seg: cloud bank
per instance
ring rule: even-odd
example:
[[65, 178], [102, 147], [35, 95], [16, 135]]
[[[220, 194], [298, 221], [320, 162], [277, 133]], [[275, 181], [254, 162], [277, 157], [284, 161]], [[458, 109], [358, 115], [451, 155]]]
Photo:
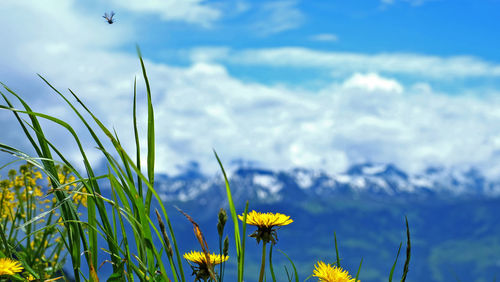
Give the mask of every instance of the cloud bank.
[[[464, 95], [436, 92], [426, 80], [450, 77], [499, 76], [500, 68], [497, 64], [470, 57], [442, 57], [411, 54], [366, 54], [323, 52], [301, 48], [254, 49], [250, 50], [205, 49], [192, 52], [192, 64], [181, 67], [145, 60], [152, 89], [156, 116], [157, 168], [159, 172], [175, 173], [179, 166], [192, 160], [200, 162], [202, 169], [210, 173], [218, 170], [211, 149], [216, 149], [225, 162], [236, 159], [250, 160], [268, 168], [285, 169], [299, 166], [335, 172], [343, 171], [351, 164], [367, 161], [393, 163], [407, 170], [416, 172], [430, 166], [461, 167], [475, 166], [493, 178], [500, 168], [500, 117], [498, 92], [487, 95]], [[23, 7], [27, 17], [45, 19], [20, 25], [16, 33], [0, 31], [0, 35], [11, 43], [1, 46], [0, 63], [1, 81], [17, 90], [40, 111], [66, 119], [79, 131], [85, 129], [70, 112], [33, 73], [41, 73], [62, 90], [70, 86], [102, 119], [106, 125], [116, 128], [125, 147], [133, 151], [131, 108], [134, 75], [140, 77], [139, 63], [135, 55], [114, 49], [130, 43], [128, 38], [133, 38], [133, 28], [118, 27], [110, 34], [105, 24], [97, 25], [91, 17], [77, 13], [72, 5], [58, 5], [58, 10], [45, 9], [34, 2], [34, 8]], [[327, 72], [334, 70], [345, 72], [345, 78], [328, 80], [320, 89], [299, 88], [285, 84], [273, 85], [239, 79], [230, 72], [227, 64], [265, 66], [315, 68]], [[0, 113], [1, 127], [7, 134], [2, 134], [1, 142], [22, 146], [24, 142], [11, 116]], [[77, 161], [77, 150], [70, 138], [62, 138], [60, 130], [50, 129], [51, 136]], [[82, 135], [93, 161], [97, 162], [100, 156], [88, 136]], [[398, 80], [393, 74], [414, 75], [421, 82], [409, 84]], [[139, 108], [141, 135], [146, 136], [146, 110]], [[18, 2], [2, 2], [2, 10], [16, 11]], [[7, 27], [19, 15], [12, 13], [11, 18], [0, 17], [0, 24]], [[139, 88], [139, 105], [144, 105], [144, 88]], [[60, 22], [76, 17], [80, 20], [64, 25]], [[466, 91], [476, 93], [473, 88]]]
[[304, 68], [311, 68], [323, 70], [329, 70], [342, 74], [351, 73], [362, 70], [369, 72], [381, 72], [391, 74], [399, 74], [417, 76], [435, 79], [447, 79], [477, 77], [500, 77], [500, 64], [488, 62], [472, 56], [458, 56], [444, 57], [406, 53], [391, 53], [371, 54], [319, 51], [311, 49], [298, 47], [287, 47], [235, 50], [224, 48], [210, 47], [208, 48], [196, 48], [192, 50], [191, 57], [195, 60], [203, 59], [209, 61], [241, 65]]

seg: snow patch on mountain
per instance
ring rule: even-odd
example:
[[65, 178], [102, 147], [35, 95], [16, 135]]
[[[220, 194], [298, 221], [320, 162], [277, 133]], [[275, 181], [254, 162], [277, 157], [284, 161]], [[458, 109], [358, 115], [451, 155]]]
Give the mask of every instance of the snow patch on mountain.
[[[366, 163], [352, 166], [345, 173], [331, 174], [323, 171], [297, 168], [286, 171], [275, 171], [247, 166], [242, 168], [235, 168], [228, 171], [230, 184], [233, 197], [246, 200], [257, 199], [262, 202], [268, 203], [286, 200], [306, 199], [307, 197], [324, 198], [341, 195], [369, 195], [381, 197], [446, 196], [473, 196], [496, 197], [500, 196], [500, 181], [493, 182], [487, 180], [478, 170], [470, 169], [448, 169], [432, 167], [419, 174], [409, 175], [392, 164], [378, 164]], [[162, 199], [182, 201], [199, 200], [209, 201], [215, 197], [220, 198], [225, 198], [225, 185], [221, 174], [211, 177], [191, 172], [181, 177], [170, 177], [163, 175], [157, 178], [156, 186]]]
[[270, 193], [274, 194], [279, 192], [283, 187], [283, 184], [278, 181], [273, 175], [255, 175], [253, 178], [253, 183], [267, 189]]

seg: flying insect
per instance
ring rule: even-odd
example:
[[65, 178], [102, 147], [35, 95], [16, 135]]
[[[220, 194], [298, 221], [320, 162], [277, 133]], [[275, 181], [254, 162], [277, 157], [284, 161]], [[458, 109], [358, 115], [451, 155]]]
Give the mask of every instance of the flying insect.
[[115, 14], [112, 10], [108, 16], [108, 13], [105, 13], [103, 17], [108, 23], [108, 24], [112, 24], [116, 21], [113, 18], [113, 17]]

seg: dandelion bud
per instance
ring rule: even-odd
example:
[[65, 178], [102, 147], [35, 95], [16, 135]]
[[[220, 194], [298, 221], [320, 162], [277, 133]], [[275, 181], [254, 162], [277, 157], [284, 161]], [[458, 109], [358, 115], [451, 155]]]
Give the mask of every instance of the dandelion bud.
[[217, 228], [219, 236], [222, 237], [224, 228], [228, 218], [226, 211], [222, 208], [221, 208], [218, 214], [218, 219]]

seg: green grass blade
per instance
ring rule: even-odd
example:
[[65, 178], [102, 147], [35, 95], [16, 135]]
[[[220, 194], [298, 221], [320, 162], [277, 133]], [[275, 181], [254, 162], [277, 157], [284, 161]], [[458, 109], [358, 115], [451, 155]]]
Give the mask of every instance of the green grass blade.
[[242, 232], [241, 255], [239, 259], [239, 263], [238, 266], [241, 279], [242, 282], [243, 280], [244, 272], [245, 258], [245, 254], [246, 234], [246, 226], [247, 228], [246, 220], [248, 212], [248, 208], [249, 204], [248, 199], [246, 202], [245, 209], [243, 215]]
[[273, 246], [275, 245], [271, 244], [269, 255], [269, 263], [270, 271], [273, 282], [276, 282], [276, 279], [273, 267], [272, 260], [272, 254]]
[[391, 269], [389, 277], [389, 282], [392, 282], [393, 275], [397, 264], [397, 262], [400, 252], [402, 244], [402, 241], [399, 246], [396, 258], [394, 263]]
[[336, 235], [336, 232], [334, 232], [334, 239], [335, 245], [336, 257], [336, 261], [337, 267], [341, 268], [340, 267], [340, 259], [338, 247]]
[[[131, 167], [135, 172], [141, 179], [158, 202], [158, 204], [161, 209], [169, 230], [174, 247], [178, 264], [181, 280], [185, 282], [185, 278], [182, 265], [182, 258], [179, 251], [176, 238], [170, 221], [168, 215], [160, 197], [151, 185], [146, 177], [139, 171], [137, 167], [132, 161], [132, 160], [119, 144], [116, 145], [116, 140], [111, 139], [114, 145], [115, 143], [116, 149], [122, 151], [124, 156], [130, 164]], [[142, 211], [144, 207], [143, 205], [139, 206], [140, 200], [137, 205]], [[137, 197], [133, 197], [134, 199], [138, 198], [138, 194], [134, 191]], [[105, 131], [107, 130], [104, 126], [101, 130]], [[106, 134], [108, 137], [113, 138], [113, 136]]]
[[[38, 156], [42, 156], [42, 153], [39, 147], [27, 129], [22, 121], [22, 120], [17, 112], [13, 112], [13, 113], [18, 121], [24, 132], [26, 137], [27, 137], [30, 142], [32, 146], [35, 150]], [[4, 94], [0, 92], [4, 99], [7, 103], [9, 107], [13, 108], [13, 105], [7, 98]]]
[[[220, 159], [215, 150], [213, 150], [216, 158], [222, 171], [224, 177], [226, 189], [226, 193], [228, 198], [229, 207], [231, 214], [231, 216], [234, 226], [235, 241], [237, 254], [238, 262], [240, 262], [242, 253], [241, 244], [241, 239], [239, 229], [239, 224], [235, 207], [232, 197], [231, 191], [227, 175]], [[238, 266], [238, 282], [242, 282], [242, 274]]]
[[[94, 227], [96, 223], [96, 206], [99, 211], [100, 216], [105, 228], [109, 231], [111, 230], [111, 225], [102, 201], [94, 203], [92, 197], [88, 206], [88, 221]], [[43, 77], [39, 75], [42, 80], [69, 105], [74, 112], [84, 124], [98, 146], [100, 148], [104, 149], [104, 147], [95, 133], [85, 119], [69, 100], [59, 91], [54, 87]], [[94, 179], [94, 173], [85, 152], [77, 138], [75, 138], [79, 147], [89, 179]], [[98, 247], [97, 244], [97, 234], [94, 232], [89, 232], [90, 254], [97, 254]], [[90, 181], [90, 192], [101, 194], [99, 187], [96, 181]], [[113, 267], [114, 271], [119, 270], [114, 266], [117, 265], [121, 262], [115, 259], [112, 255]], [[112, 246], [112, 242], [108, 242], [108, 245], [113, 253], [118, 252]], [[93, 255], [93, 265], [97, 265], [97, 257]], [[78, 97], [69, 89], [70, 93], [79, 101]], [[94, 199], [98, 199], [95, 196]]]
[[359, 281], [359, 280], [358, 278], [361, 270], [363, 259], [363, 257], [360, 262], [360, 264], [358, 268], [358, 270], [355, 277], [355, 282]]
[[[23, 111], [0, 105], [0, 109], [5, 109], [14, 112], [28, 114], [30, 118], [38, 140], [42, 155], [39, 156], [45, 158], [43, 161], [44, 167], [54, 175], [58, 175], [53, 161], [48, 161], [53, 159], [49, 146], [45, 140], [46, 139], [37, 117], [41, 117], [53, 121], [62, 125], [68, 130], [73, 131], [70, 126], [63, 122], [50, 116], [38, 113], [34, 113], [24, 100], [12, 91], [4, 86], [5, 88], [21, 102], [26, 110]], [[68, 237], [72, 244], [70, 244], [71, 248], [69, 250], [73, 264], [73, 270], [75, 275], [75, 279], [80, 280], [78, 275], [80, 271], [80, 255], [81, 251], [80, 246], [80, 240], [83, 245], [85, 256], [90, 266], [92, 264], [88, 251], [88, 246], [84, 232], [80, 225], [76, 223], [66, 225], [68, 229]], [[79, 217], [73, 204], [66, 202], [61, 208], [61, 213], [64, 219], [73, 220], [77, 220], [78, 222]], [[62, 200], [65, 196], [65, 191], [56, 191], [55, 193], [57, 200]], [[51, 178], [50, 180], [54, 185], [52, 186], [58, 186], [58, 178]]]
[[[152, 186], [154, 185], [154, 175], [155, 153], [155, 139], [154, 118], [154, 114], [152, 102], [151, 91], [150, 86], [147, 75], [146, 70], [140, 50], [137, 45], [137, 52], [140, 60], [143, 76], [145, 81], [147, 94], [148, 114], [148, 129], [147, 138], [148, 142], [147, 165], [148, 177], [149, 181]], [[148, 190], [146, 198], [146, 211], [149, 215], [150, 209], [150, 205], [152, 197], [152, 193]]]
[[299, 282], [298, 273], [296, 268], [293, 262], [289, 256], [283, 251], [279, 249], [277, 250], [282, 253], [289, 261], [291, 264], [294, 271], [295, 281], [298, 282]]
[[[138, 79], [134, 78], [134, 87], [133, 108], [133, 120], [134, 134], [136, 149], [136, 164], [138, 169], [141, 170], [141, 162], [140, 143], [137, 122], [137, 108], [136, 104], [137, 96], [137, 80]], [[143, 198], [143, 195], [142, 182], [140, 178], [141, 177], [137, 177], [137, 186], [140, 197]]]
[[403, 282], [406, 280], [407, 274], [409, 270], [409, 265], [411, 254], [411, 248], [410, 231], [408, 222], [407, 217], [405, 217], [407, 233], [407, 241], [406, 258], [404, 266], [403, 273], [401, 280], [401, 282]]
[[285, 264], [284, 266], [285, 272], [287, 276], [288, 281], [291, 282], [293, 277], [293, 274], [291, 277], [286, 266]]
[[[131, 262], [130, 250], [127, 238], [127, 234], [126, 234], [122, 216], [119, 210], [113, 207], [113, 211], [117, 210], [117, 213], [120, 225], [120, 228], [124, 242], [125, 249], [126, 263], [128, 270], [127, 274], [128, 276], [128, 280], [130, 281], [134, 281], [134, 279], [132, 275], [132, 270], [130, 266]], [[117, 192], [116, 191], [113, 184], [110, 184], [111, 187], [113, 199], [116, 204], [118, 204]], [[111, 172], [109, 170], [108, 175], [111, 175]], [[115, 179], [115, 185], [117, 181]]]

